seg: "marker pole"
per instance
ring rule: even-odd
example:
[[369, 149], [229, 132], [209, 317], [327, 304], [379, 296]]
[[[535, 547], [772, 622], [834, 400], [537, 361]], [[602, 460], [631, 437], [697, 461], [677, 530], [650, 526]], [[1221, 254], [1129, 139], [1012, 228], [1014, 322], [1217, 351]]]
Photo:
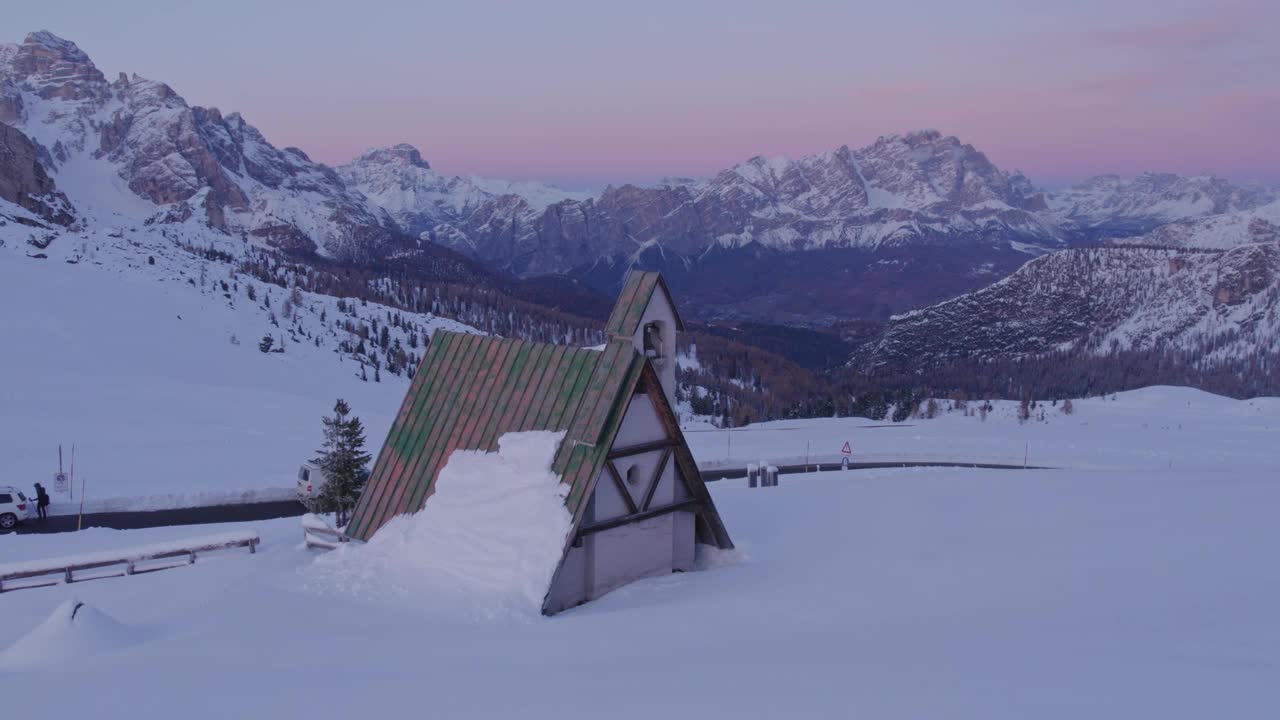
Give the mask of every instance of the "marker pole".
[[84, 489], [84, 479], [82, 479], [82, 491], [78, 517], [77, 524], [77, 531], [81, 530], [82, 526], [83, 511], [84, 497], [85, 494]]

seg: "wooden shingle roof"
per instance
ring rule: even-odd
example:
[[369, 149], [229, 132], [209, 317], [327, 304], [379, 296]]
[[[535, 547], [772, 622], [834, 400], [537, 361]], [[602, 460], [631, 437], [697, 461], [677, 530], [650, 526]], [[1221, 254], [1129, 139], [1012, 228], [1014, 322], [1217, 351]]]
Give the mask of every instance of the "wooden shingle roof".
[[655, 292], [663, 292], [676, 318], [676, 330], [682, 332], [685, 328], [672, 300], [670, 292], [661, 274], [656, 272], [632, 270], [627, 275], [621, 292], [605, 328], [606, 335], [617, 337], [633, 338], [639, 328], [644, 312]]
[[[565, 501], [577, 527], [594, 483], [602, 469], [633, 392], [642, 378], [657, 384], [653, 370], [628, 339], [610, 340], [603, 351], [441, 331], [436, 333], [398, 413], [346, 530], [347, 536], [365, 541], [394, 516], [419, 511], [433, 491], [439, 472], [455, 449], [497, 451], [497, 439], [509, 431], [566, 431], [551, 468], [570, 488]], [[677, 425], [678, 447], [675, 453], [691, 488], [706, 509], [699, 530], [704, 542], [732, 548]], [[674, 415], [663, 399], [660, 411], [674, 421]]]

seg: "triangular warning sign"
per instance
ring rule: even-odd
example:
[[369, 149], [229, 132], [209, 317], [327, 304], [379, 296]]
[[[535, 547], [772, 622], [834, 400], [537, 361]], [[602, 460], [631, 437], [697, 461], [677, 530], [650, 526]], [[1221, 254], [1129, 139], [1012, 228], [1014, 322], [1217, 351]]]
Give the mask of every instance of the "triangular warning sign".
[[841, 450], [842, 454], [851, 454], [851, 449], [850, 445], [848, 441], [846, 441], [843, 446]]

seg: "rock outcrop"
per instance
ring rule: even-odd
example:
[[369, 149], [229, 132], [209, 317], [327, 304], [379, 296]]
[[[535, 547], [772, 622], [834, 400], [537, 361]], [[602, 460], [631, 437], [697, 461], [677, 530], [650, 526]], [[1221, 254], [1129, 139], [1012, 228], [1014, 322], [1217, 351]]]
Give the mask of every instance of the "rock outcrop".
[[22, 133], [10, 125], [0, 124], [0, 198], [23, 208], [51, 224], [66, 226], [74, 222], [75, 216], [70, 202], [58, 189], [41, 164], [36, 146]]

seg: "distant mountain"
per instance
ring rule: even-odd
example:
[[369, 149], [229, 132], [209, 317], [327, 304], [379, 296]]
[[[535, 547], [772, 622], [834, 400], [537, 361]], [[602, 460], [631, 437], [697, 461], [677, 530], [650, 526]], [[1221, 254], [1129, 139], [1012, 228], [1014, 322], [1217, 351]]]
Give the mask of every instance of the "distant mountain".
[[550, 205], [531, 202], [529, 193], [499, 195], [475, 204], [478, 194], [466, 190], [437, 192], [438, 180], [425, 168], [402, 160], [393, 166], [422, 180], [372, 183], [349, 166], [342, 171], [372, 198], [401, 219], [403, 188], [428, 187], [432, 191], [415, 193], [414, 207], [421, 208], [406, 227], [498, 269], [522, 276], [561, 273], [577, 276], [606, 292], [613, 290], [627, 267], [638, 266], [663, 270], [699, 315], [820, 324], [827, 320], [890, 313], [981, 286], [1008, 273], [1032, 255], [1064, 246], [1059, 229], [1048, 220], [1046, 200], [1023, 175], [1004, 173], [973, 147], [933, 130], [883, 138], [859, 151], [846, 147], [798, 160], [755, 158], [706, 180], [675, 179], [652, 187], [607, 187], [599, 196], [582, 199], [549, 197]]
[[1273, 191], [1237, 187], [1221, 179], [1150, 174], [1131, 180], [1103, 176], [1061, 193], [1041, 193], [1024, 175], [1000, 169], [972, 146], [933, 130], [886, 136], [863, 148], [844, 147], [796, 160], [753, 158], [706, 179], [674, 178], [650, 187], [612, 186], [597, 194], [572, 192], [539, 183], [442, 176], [410, 144], [372, 150], [336, 170], [312, 161], [301, 149], [275, 147], [239, 114], [190, 105], [168, 85], [132, 75], [109, 80], [74, 43], [40, 31], [18, 44], [0, 44], [0, 124], [6, 125], [0, 157], [0, 197], [22, 207], [24, 221], [67, 227], [202, 226], [245, 243], [289, 252], [295, 257], [364, 268], [429, 264], [446, 268], [435, 275], [472, 282], [478, 275], [554, 279], [537, 284], [537, 297], [565, 308], [593, 290], [611, 297], [628, 267], [663, 270], [690, 317], [822, 327], [846, 321], [877, 320], [980, 289], [1012, 273], [1033, 257], [1110, 236], [1189, 247], [1217, 232], [1260, 239], [1274, 232]]
[[1113, 175], [1098, 176], [1071, 188], [1048, 195], [1049, 205], [1065, 230], [1075, 230], [1094, 238], [1134, 236], [1146, 233], [1164, 224], [1254, 209], [1278, 199], [1275, 191], [1262, 187], [1241, 187], [1221, 178], [1206, 176], [1187, 177], [1164, 173], [1145, 173], [1129, 180]]
[[[399, 144], [392, 147], [369, 150], [348, 164], [338, 167], [337, 171], [349, 187], [363, 193], [375, 207], [386, 210], [405, 231], [417, 236], [442, 224], [461, 224], [480, 208], [501, 198], [533, 212], [544, 210], [548, 205], [565, 200], [584, 200], [591, 194], [565, 191], [550, 185], [533, 182], [514, 182], [471, 177], [453, 177], [442, 175], [433, 170], [417, 148], [407, 144]], [[460, 246], [468, 250], [465, 241]]]
[[502, 202], [457, 224], [456, 248], [520, 274], [570, 271], [606, 258], [639, 258], [645, 251], [658, 250], [693, 258], [712, 248], [756, 248], [785, 251], [842, 248], [872, 248], [951, 238], [1007, 236], [1055, 248], [1059, 244], [1056, 230], [1036, 215], [1047, 207], [1043, 196], [1020, 174], [1007, 175], [971, 146], [932, 130], [885, 138], [857, 151], [847, 147], [797, 160], [755, 158], [702, 181], [666, 182], [655, 187], [612, 186], [593, 199], [557, 203], [543, 209]]
[[1158, 227], [1147, 234], [1131, 238], [1112, 240], [1113, 245], [1147, 245], [1196, 249], [1228, 249], [1247, 244], [1280, 242], [1280, 200], [1256, 208], [1169, 223]]
[[842, 148], [797, 160], [755, 158], [703, 180], [671, 179], [652, 187], [611, 187], [585, 200], [557, 193], [513, 193], [486, 197], [473, 182], [439, 177], [407, 146], [374, 152], [342, 169], [343, 175], [411, 232], [520, 277], [562, 273], [575, 276], [608, 293], [629, 266], [661, 270], [701, 317], [817, 325], [857, 318], [878, 319], [977, 289], [1009, 274], [1033, 257], [1081, 243], [1142, 234], [1164, 224], [1219, 216], [1259, 207], [1276, 197], [1264, 188], [1241, 188], [1219, 178], [1145, 174], [1129, 181], [1106, 175], [1058, 193], [1041, 193], [1023, 174], [1003, 172], [972, 146], [933, 130], [883, 137], [863, 149]]

